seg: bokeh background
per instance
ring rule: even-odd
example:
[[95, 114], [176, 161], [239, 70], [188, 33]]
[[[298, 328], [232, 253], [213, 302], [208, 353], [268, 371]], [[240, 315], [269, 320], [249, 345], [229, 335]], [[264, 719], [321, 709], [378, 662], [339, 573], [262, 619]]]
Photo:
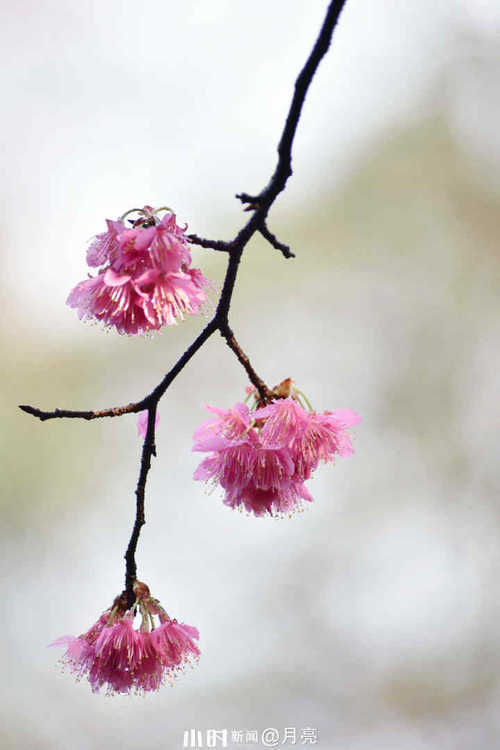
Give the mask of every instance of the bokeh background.
[[[297, 254], [290, 262], [257, 238], [244, 255], [232, 310], [235, 333], [270, 386], [291, 375], [319, 410], [346, 407], [361, 413], [355, 456], [319, 470], [310, 485], [316, 503], [289, 520], [254, 519], [230, 510], [191, 478], [200, 456], [190, 453], [192, 432], [204, 417], [203, 403], [227, 407], [241, 398], [247, 382], [232, 354], [214, 336], [175, 382], [162, 403], [157, 458], [150, 476], [146, 524], [138, 552], [140, 574], [174, 617], [199, 626], [203, 654], [199, 666], [174, 685], [146, 698], [97, 696], [55, 666], [58, 654], [44, 646], [62, 634], [84, 632], [122, 587], [124, 551], [132, 522], [140, 446], [133, 416], [87, 424], [76, 421], [40, 423], [16, 410], [20, 402], [48, 407], [97, 408], [134, 401], [154, 386], [205, 323], [193, 318], [151, 340], [132, 340], [83, 325], [64, 303], [69, 289], [86, 275], [85, 243], [111, 219], [137, 204], [172, 205], [193, 232], [216, 238], [231, 238], [245, 218], [233, 193], [259, 191], [275, 166], [275, 149], [298, 70], [307, 56], [327, 5], [323, 0], [168, 2], [25, 0], [2, 8], [2, 313], [2, 544], [3, 612], [2, 749], [180, 748], [185, 728], [207, 729], [315, 728], [324, 750], [449, 750], [500, 746], [499, 510], [494, 449], [497, 423], [493, 396], [499, 360], [496, 332], [500, 190], [499, 5], [492, 0], [405, 3], [349, 0], [328, 56], [313, 83], [296, 137], [293, 178], [271, 212], [270, 226]], [[205, 250], [194, 250], [196, 263], [219, 284], [225, 260]]]

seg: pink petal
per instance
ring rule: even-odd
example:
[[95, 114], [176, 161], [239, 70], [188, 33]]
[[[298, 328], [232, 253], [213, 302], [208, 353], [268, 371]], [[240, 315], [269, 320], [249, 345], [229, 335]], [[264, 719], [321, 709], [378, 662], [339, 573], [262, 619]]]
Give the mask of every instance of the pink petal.
[[74, 636], [70, 635], [65, 635], [60, 637], [53, 642], [47, 645], [48, 648], [57, 647], [67, 647], [73, 642], [79, 639]]
[[108, 268], [104, 275], [104, 281], [106, 285], [111, 287], [122, 286], [128, 282], [129, 282], [131, 278], [130, 274], [120, 274], [116, 272], [111, 268]]
[[136, 237], [134, 243], [134, 249], [140, 252], [147, 249], [151, 244], [157, 233], [157, 227], [151, 227], [146, 229], [138, 230], [132, 230], [136, 232]]
[[[148, 410], [145, 410], [138, 413], [137, 422], [137, 430], [138, 436], [144, 438], [146, 437], [148, 420]], [[160, 421], [160, 415], [158, 411], [156, 411], [155, 423], [155, 427], [157, 427]]]
[[338, 410], [328, 411], [323, 414], [330, 416], [329, 417], [341, 428], [346, 428], [352, 426], [361, 422], [361, 417], [355, 412], [351, 410], [347, 409], [336, 409]]

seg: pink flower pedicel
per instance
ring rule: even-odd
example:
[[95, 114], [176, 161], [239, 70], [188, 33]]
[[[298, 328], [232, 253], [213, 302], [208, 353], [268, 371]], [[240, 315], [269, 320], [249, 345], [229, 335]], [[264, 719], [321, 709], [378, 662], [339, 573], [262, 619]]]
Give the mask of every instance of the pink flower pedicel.
[[160, 221], [157, 214], [160, 210], [145, 206], [131, 228], [126, 228], [123, 220], [127, 214], [118, 221], [107, 220], [108, 231], [96, 236], [87, 253], [88, 266], [101, 267], [97, 275], [79, 283], [69, 294], [66, 304], [76, 309], [81, 320], [96, 319], [108, 327], [114, 327], [120, 333], [134, 335], [161, 329], [165, 325], [173, 325], [186, 314], [196, 314], [207, 298], [204, 289], [209, 283], [199, 269], [191, 268], [191, 256], [185, 236], [185, 229], [176, 224], [176, 216], [168, 210]]
[[[137, 431], [138, 437], [146, 438], [148, 419], [148, 412], [149, 411], [145, 410], [138, 413], [137, 420]], [[160, 418], [160, 414], [156, 411], [155, 422], [155, 427], [159, 426]]]
[[[166, 682], [171, 683], [189, 663], [196, 662], [200, 652], [194, 641], [200, 638], [197, 629], [170, 619], [158, 600], [151, 597], [148, 587], [137, 580], [134, 585], [136, 600], [132, 608], [126, 610], [126, 592], [116, 598], [113, 604], [87, 632], [77, 637], [64, 635], [49, 646], [66, 647], [66, 652], [61, 660], [78, 678], [87, 677], [94, 693], [105, 687], [108, 694], [156, 691]], [[136, 613], [140, 613], [142, 620], [138, 630], [133, 625]], [[153, 616], [158, 616], [159, 624], [154, 626]]]
[[[292, 381], [288, 379], [272, 391], [277, 398], [269, 404], [251, 412], [247, 405], [238, 402], [233, 409], [224, 410], [207, 407], [215, 416], [204, 422], [195, 432], [193, 450], [212, 454], [201, 462], [194, 475], [195, 480], [210, 480], [221, 485], [225, 492], [224, 503], [234, 508], [240, 507], [257, 516], [267, 515], [276, 516], [288, 515], [301, 506], [303, 500], [313, 500], [304, 483], [321, 462], [333, 461], [335, 455], [346, 456], [354, 452], [346, 429], [360, 421], [360, 417], [352, 411], [343, 409], [319, 414], [311, 409], [307, 411], [299, 402], [300, 392], [292, 386]], [[247, 395], [254, 395], [255, 407], [259, 407], [258, 395], [251, 391]]]

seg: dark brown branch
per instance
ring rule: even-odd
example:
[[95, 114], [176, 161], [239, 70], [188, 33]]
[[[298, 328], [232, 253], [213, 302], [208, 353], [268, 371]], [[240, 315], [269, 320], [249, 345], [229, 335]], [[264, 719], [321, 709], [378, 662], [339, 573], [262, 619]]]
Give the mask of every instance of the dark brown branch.
[[334, 29], [345, 4], [346, 0], [331, 0], [321, 30], [311, 53], [296, 81], [294, 93], [284, 128], [278, 147], [278, 153], [279, 157], [277, 166], [268, 186], [259, 197], [262, 202], [264, 192], [266, 201], [273, 202], [275, 198], [284, 188], [288, 178], [292, 173], [292, 147], [303, 104], [311, 82], [322, 59], [328, 51]]
[[35, 407], [27, 405], [19, 405], [20, 409], [29, 414], [40, 419], [41, 422], [55, 418], [80, 418], [88, 421], [99, 418], [108, 417], [115, 417], [130, 413], [141, 411], [144, 407], [135, 403], [131, 403], [126, 406], [116, 407], [103, 410], [85, 411], [78, 411], [59, 409], [56, 408], [54, 411], [43, 411]]
[[220, 240], [212, 240], [204, 238], [199, 237], [195, 234], [186, 235], [186, 238], [189, 243], [201, 246], [205, 248], [213, 249], [218, 251], [225, 252], [230, 252], [231, 248], [231, 243]]
[[235, 353], [238, 360], [244, 368], [251, 382], [256, 388], [259, 394], [262, 403], [265, 404], [272, 400], [272, 394], [270, 390], [267, 386], [257, 374], [251, 364], [248, 357], [238, 344], [231, 329], [228, 327], [221, 331], [221, 334], [225, 339], [228, 346]]
[[157, 404], [171, 383], [199, 349], [218, 328], [217, 315], [213, 318], [165, 376], [161, 382], [145, 400], [146, 404], [155, 403]]
[[20, 405], [19, 408], [43, 421], [56, 418], [78, 418], [89, 420], [105, 417], [113, 417], [131, 413], [137, 413], [157, 403], [172, 381], [205, 342], [218, 328], [215, 316], [179, 359], [154, 390], [140, 401], [131, 403], [126, 406], [113, 407], [108, 409], [96, 411], [77, 411], [56, 409], [52, 411], [44, 411], [28, 405]]
[[146, 437], [143, 444], [139, 477], [136, 492], [136, 517], [126, 554], [126, 588], [128, 607], [134, 604], [133, 584], [137, 574], [135, 558], [135, 553], [141, 529], [145, 522], [144, 509], [145, 488], [152, 456], [156, 455], [155, 444], [155, 417], [159, 401], [169, 386], [198, 350], [215, 331], [219, 331], [242, 365], [258, 391], [263, 404], [272, 397], [271, 391], [253, 369], [248, 358], [237, 342], [229, 325], [229, 312], [242, 253], [252, 236], [258, 231], [286, 257], [293, 257], [289, 247], [280, 242], [269, 230], [265, 222], [268, 213], [278, 194], [283, 191], [292, 172], [292, 146], [305, 97], [321, 60], [328, 50], [333, 32], [346, 0], [332, 0], [329, 6], [317, 40], [307, 61], [296, 81], [292, 101], [278, 147], [278, 163], [268, 184], [256, 197], [243, 192], [237, 196], [252, 214], [247, 222], [231, 242], [208, 240], [191, 234], [187, 238], [189, 242], [209, 248], [227, 252], [229, 257], [223, 286], [216, 311], [212, 319], [151, 393], [140, 401], [128, 405], [97, 411], [76, 411], [56, 409], [52, 412], [44, 411], [28, 405], [20, 405], [21, 410], [43, 421], [54, 418], [79, 418], [87, 420], [103, 417], [113, 417], [148, 409], [148, 423]]
[[241, 202], [248, 205], [248, 210], [255, 210], [255, 215], [265, 218], [270, 207], [279, 193], [284, 189], [288, 179], [292, 174], [292, 147], [297, 127], [307, 92], [321, 60], [329, 49], [333, 32], [345, 4], [347, 0], [331, 0], [317, 40], [308, 58], [295, 83], [294, 93], [281, 137], [278, 146], [278, 162], [274, 172], [267, 186], [257, 195], [242, 193], [235, 195]]
[[286, 259], [295, 257], [295, 254], [291, 251], [289, 246], [285, 244], [280, 242], [274, 234], [270, 231], [265, 222], [259, 227], [259, 231], [262, 235], [273, 247], [281, 252]]
[[127, 609], [129, 609], [134, 605], [135, 597], [133, 590], [133, 586], [137, 576], [137, 568], [135, 558], [135, 554], [139, 537], [142, 527], [145, 523], [145, 515], [144, 508], [146, 483], [151, 464], [152, 455], [156, 456], [155, 439], [155, 423], [157, 403], [154, 403], [148, 410], [148, 419], [146, 435], [143, 445], [142, 450], [140, 470], [136, 491], [136, 515], [131, 537], [125, 555], [126, 564], [125, 587], [127, 598]]

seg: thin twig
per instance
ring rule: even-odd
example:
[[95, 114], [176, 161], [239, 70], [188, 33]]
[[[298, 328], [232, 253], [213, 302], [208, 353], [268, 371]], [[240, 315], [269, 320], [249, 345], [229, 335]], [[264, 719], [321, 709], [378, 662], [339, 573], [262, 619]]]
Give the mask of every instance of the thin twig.
[[145, 499], [145, 492], [148, 473], [150, 469], [152, 455], [156, 456], [155, 437], [155, 423], [157, 406], [155, 402], [148, 410], [148, 418], [146, 434], [142, 448], [140, 470], [136, 491], [136, 516], [129, 543], [124, 557], [126, 561], [125, 590], [127, 595], [127, 610], [133, 606], [135, 599], [133, 588], [137, 575], [137, 568], [135, 558], [136, 549], [142, 527], [145, 523], [145, 513], [144, 509]]
[[272, 392], [257, 374], [251, 364], [248, 357], [238, 344], [231, 329], [229, 328], [220, 331], [225, 339], [228, 346], [235, 353], [238, 360], [242, 365], [247, 373], [250, 381], [254, 385], [258, 392], [262, 403], [265, 404], [272, 400]]
[[225, 241], [219, 240], [212, 240], [200, 237], [195, 234], [191, 234], [184, 236], [189, 243], [201, 246], [205, 248], [212, 249], [217, 251], [226, 252], [230, 252], [231, 248], [231, 243]]
[[291, 251], [289, 246], [279, 241], [275, 235], [270, 231], [266, 223], [264, 221], [260, 227], [259, 226], [259, 231], [265, 239], [267, 239], [272, 246], [277, 249], [282, 253], [285, 258], [292, 258], [296, 255]]
[[109, 409], [89, 411], [78, 411], [59, 409], [56, 408], [54, 411], [44, 411], [28, 405], [19, 405], [20, 409], [29, 414], [40, 419], [41, 422], [55, 418], [80, 418], [88, 421], [99, 418], [108, 417], [115, 417], [143, 410], [145, 408], [139, 403], [131, 403], [125, 406], [109, 408]]

